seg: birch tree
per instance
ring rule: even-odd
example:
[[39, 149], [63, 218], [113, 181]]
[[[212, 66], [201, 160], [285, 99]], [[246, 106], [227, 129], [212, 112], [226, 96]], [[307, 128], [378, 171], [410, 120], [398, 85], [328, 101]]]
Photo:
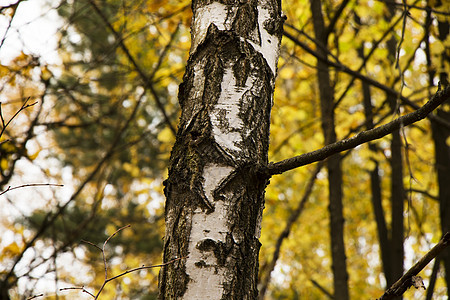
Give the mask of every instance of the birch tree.
[[283, 21], [280, 1], [272, 0], [258, 1], [254, 0], [237, 2], [194, 0], [192, 4], [193, 20], [191, 27], [192, 43], [185, 75], [179, 89], [179, 100], [182, 111], [175, 144], [172, 151], [169, 168], [169, 176], [165, 183], [166, 207], [166, 224], [164, 252], [164, 261], [186, 257], [162, 270], [160, 274], [160, 298], [168, 299], [255, 299], [257, 295], [257, 278], [260, 230], [264, 199], [264, 190], [269, 180], [261, 170], [268, 164], [269, 126]]
[[[102, 298], [155, 298], [158, 292], [156, 267], [164, 267], [160, 277], [161, 299], [256, 299], [265, 299], [380, 298], [387, 299], [402, 295], [410, 278], [450, 242], [450, 233], [398, 281], [392, 275], [392, 229], [405, 215], [406, 263], [425, 253], [449, 229], [448, 156], [448, 67], [448, 7], [439, 1], [406, 3], [363, 0], [296, 1], [282, 0], [287, 18], [280, 47], [281, 26], [284, 18], [279, 3], [250, 1], [194, 1], [192, 20], [191, 1], [152, 1], [81, 0], [51, 2], [64, 21], [57, 35], [61, 62], [52, 64], [26, 49], [11, 62], [0, 61], [0, 226], [3, 238], [0, 242], [0, 299], [78, 297], [85, 293], [100, 294]], [[443, 251], [431, 270], [422, 273], [427, 291], [410, 289], [403, 295], [407, 299], [446, 297], [447, 291], [441, 261], [446, 270], [450, 261]], [[14, 4], [0, 7], [0, 19], [9, 24], [0, 35], [15, 41], [13, 17], [29, 10], [28, 1], [16, 0]], [[173, 123], [183, 109], [166, 185], [167, 205], [164, 263], [160, 264], [164, 231], [161, 200], [163, 178], [177, 131]], [[394, 163], [401, 167], [396, 177], [404, 192], [394, 199], [409, 198], [403, 209], [391, 210]], [[29, 181], [35, 167], [44, 181], [65, 184], [65, 192], [39, 193], [44, 186]], [[189, 61], [178, 103], [177, 90], [189, 57]], [[401, 137], [394, 155], [393, 132]], [[271, 120], [270, 149], [267, 155], [269, 116]], [[397, 238], [397, 249], [402, 248], [403, 238]], [[189, 25], [193, 36], [190, 54]], [[73, 184], [74, 191], [69, 196], [66, 191]], [[402, 269], [403, 256], [396, 260]], [[429, 120], [405, 127], [424, 118]], [[356, 147], [369, 141], [369, 147]], [[275, 74], [277, 88], [273, 97]], [[442, 86], [435, 95], [439, 80]], [[8, 49], [7, 41], [0, 48]]]

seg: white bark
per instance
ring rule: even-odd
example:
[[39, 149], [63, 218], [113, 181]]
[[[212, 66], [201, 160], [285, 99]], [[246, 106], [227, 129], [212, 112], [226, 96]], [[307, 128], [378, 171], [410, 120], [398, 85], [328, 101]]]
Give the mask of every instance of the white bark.
[[[202, 242], [209, 239], [217, 242], [225, 242], [226, 234], [229, 230], [226, 220], [229, 207], [222, 201], [216, 201], [214, 212], [207, 214], [201, 209], [194, 211], [192, 218], [192, 226], [191, 235], [189, 241], [189, 258], [186, 263], [186, 272], [190, 278], [187, 291], [182, 299], [221, 299], [223, 290], [223, 284], [226, 277], [226, 268], [218, 266], [214, 254], [210, 252], [200, 251], [196, 246]], [[213, 192], [230, 173], [233, 168], [225, 166], [212, 165], [204, 167], [203, 177], [205, 178], [203, 188], [208, 201], [213, 202]]]
[[254, 299], [258, 293], [256, 286], [261, 218], [264, 201], [264, 189], [268, 179], [257, 175], [258, 167], [267, 164], [267, 155], [271, 105], [283, 22], [279, 4], [276, 0], [254, 1], [240, 1], [228, 6], [221, 3], [198, 0], [193, 3], [192, 42], [189, 62], [183, 83], [180, 87], [180, 104], [183, 110], [177, 140], [173, 150], [165, 192], [167, 196], [165, 261], [181, 256], [188, 256], [184, 264], [179, 267], [170, 265], [161, 274], [162, 298], [199, 299]]
[[250, 75], [247, 79], [246, 86], [242, 87], [237, 86], [236, 79], [230, 66], [225, 69], [221, 86], [221, 93], [217, 103], [210, 115], [211, 122], [213, 126], [213, 131], [215, 140], [223, 149], [228, 150], [229, 154], [233, 151], [241, 151], [242, 134], [247, 135], [248, 129], [243, 127], [244, 123], [239, 116], [240, 108], [240, 102], [244, 100], [242, 97], [246, 92], [250, 91], [254, 80]]

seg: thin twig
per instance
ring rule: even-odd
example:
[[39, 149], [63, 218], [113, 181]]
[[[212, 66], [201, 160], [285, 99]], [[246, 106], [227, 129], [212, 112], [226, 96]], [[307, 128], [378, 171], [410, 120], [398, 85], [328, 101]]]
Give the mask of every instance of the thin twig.
[[145, 89], [138, 99], [138, 101], [135, 105], [132, 112], [124, 124], [119, 130], [109, 148], [90, 174], [85, 178], [78, 188], [72, 195], [68, 201], [61, 206], [60, 205], [55, 213], [51, 212], [47, 213], [40, 227], [30, 240], [26, 242], [21, 252], [15, 258], [8, 271], [2, 282], [8, 282], [8, 279], [13, 276], [15, 266], [19, 263], [28, 249], [33, 246], [36, 241], [56, 220], [64, 211], [78, 196], [82, 192], [86, 186], [100, 170], [105, 163], [112, 157], [115, 152], [116, 148], [124, 133], [133, 119], [134, 119], [140, 105], [145, 94]]
[[30, 184], [25, 184], [13, 187], [9, 186], [8, 187], [7, 189], [1, 192], [0, 191], [0, 196], [6, 193], [7, 192], [17, 189], [22, 188], [28, 187], [45, 186], [50, 186], [61, 187], [65, 186], [61, 184], [43, 183], [34, 183]]
[[87, 290], [86, 290], [84, 286], [82, 287], [72, 287], [60, 288], [59, 291], [74, 290], [80, 290], [85, 293], [89, 294], [90, 296], [95, 298], [95, 295], [91, 293]]
[[[399, 94], [396, 90], [383, 84], [380, 82], [360, 73], [341, 63], [337, 61], [331, 61], [326, 57], [314, 50], [305, 43], [299, 40], [291, 34], [286, 31], [284, 31], [283, 35], [312, 55], [318, 59], [337, 69], [339, 71], [341, 71], [357, 78], [391, 95], [398, 97], [403, 102], [409, 106], [415, 109], [419, 109], [420, 107], [412, 101], [409, 98]], [[443, 126], [450, 129], [450, 122], [447, 120], [433, 114], [429, 114], [428, 118]], [[329, 53], [326, 54], [330, 55]]]
[[333, 295], [325, 288], [321, 285], [315, 280], [314, 279], [310, 279], [311, 283], [315, 286], [330, 299], [334, 299]]
[[177, 258], [167, 262], [156, 265], [152, 265], [148, 266], [142, 265], [141, 267], [137, 267], [126, 271], [122, 273], [112, 277], [107, 280], [107, 282], [111, 281], [118, 278], [130, 273], [140, 270], [147, 269], [155, 268], [159, 267], [163, 267], [173, 263], [179, 260], [188, 258], [185, 256], [183, 257]]
[[45, 295], [43, 294], [37, 294], [39, 295], [35, 295], [31, 297], [27, 298], [27, 300], [35, 299], [39, 297], [43, 297]]
[[92, 7], [100, 17], [108, 28], [113, 33], [114, 37], [129, 60], [132, 64], [139, 75], [143, 81], [145, 85], [151, 92], [160, 111], [163, 115], [164, 120], [165, 119], [166, 123], [173, 134], [176, 135], [176, 131], [169, 118], [163, 104], [160, 99], [156, 92], [150, 79], [142, 69], [131, 54], [128, 48], [125, 44], [123, 38], [114, 28], [107, 18], [97, 5], [94, 0], [88, 0]]
[[1, 137], [8, 126], [17, 115], [22, 111], [38, 103], [37, 101], [33, 103], [29, 104], [27, 104], [30, 98], [27, 98], [22, 105], [20, 109], [16, 111], [14, 115], [5, 123], [5, 122], [2, 111], [1, 106], [2, 103], [0, 101], [0, 116], [2, 123], [2, 128], [0, 132], [0, 137]]
[[[446, 16], [450, 16], [450, 13], [445, 11], [440, 11], [430, 7], [423, 7], [415, 5], [408, 5], [410, 4], [406, 5], [408, 8], [412, 8], [425, 11], [429, 11], [435, 14], [440, 14]], [[375, 0], [386, 4], [387, 3], [398, 6], [404, 6], [404, 4], [402, 3], [397, 3], [396, 1], [380, 0]]]
[[102, 249], [102, 253], [104, 265], [105, 273], [105, 281], [108, 277], [107, 270], [107, 263], [105, 253], [105, 248], [110, 239], [114, 237], [117, 233], [126, 228], [128, 228], [132, 226], [128, 224], [128, 225], [122, 227], [118, 229], [111, 235], [106, 239], [103, 245]]
[[168, 262], [156, 265], [145, 266], [145, 265], [128, 270], [124, 271], [124, 272], [114, 276], [108, 278], [108, 270], [106, 257], [105, 253], [105, 249], [108, 242], [118, 233], [123, 229], [131, 227], [131, 225], [127, 225], [122, 227], [118, 229], [106, 239], [101, 248], [91, 242], [85, 240], [81, 240], [81, 242], [86, 243], [90, 245], [95, 247], [101, 251], [103, 260], [105, 275], [104, 281], [98, 292], [95, 295], [89, 292], [84, 287], [69, 287], [60, 289], [60, 291], [69, 290], [81, 290], [91, 295], [94, 299], [98, 299], [99, 296], [104, 289], [107, 283], [118, 278], [128, 274], [139, 270], [148, 269], [165, 266], [179, 260], [187, 258], [188, 256], [174, 259]]

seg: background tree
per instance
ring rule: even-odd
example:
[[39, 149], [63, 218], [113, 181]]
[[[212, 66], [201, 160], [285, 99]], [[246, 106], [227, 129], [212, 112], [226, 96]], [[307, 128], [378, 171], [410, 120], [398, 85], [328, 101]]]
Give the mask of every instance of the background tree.
[[[17, 298], [52, 291], [62, 298], [81, 297], [78, 292], [59, 291], [60, 287], [84, 285], [97, 289], [104, 280], [98, 250], [79, 242], [83, 239], [98, 244], [118, 228], [130, 223], [131, 228], [112, 240], [107, 252], [112, 274], [135, 266], [159, 262], [163, 242], [162, 187], [179, 111], [176, 95], [189, 50], [190, 2], [168, 1], [112, 1], [64, 1], [47, 10], [59, 12], [61, 27], [57, 34], [60, 61], [51, 64], [27, 47], [12, 60], [0, 59], [2, 116], [7, 121], [26, 101], [37, 104], [22, 111], [0, 138], [0, 163], [2, 190], [28, 183], [59, 183], [65, 187], [32, 187], [10, 191], [0, 196], [2, 239], [0, 243], [0, 284], [3, 298]], [[325, 43], [316, 37], [310, 2], [285, 0], [282, 7], [286, 16], [271, 121], [269, 160], [281, 163], [268, 165], [269, 174], [284, 172], [282, 176], [273, 176], [266, 190], [262, 225], [259, 286], [267, 299], [304, 297], [321, 298], [334, 294], [331, 266], [337, 264], [332, 259], [328, 228], [328, 171], [321, 163], [297, 168], [281, 160], [320, 148], [327, 143], [322, 134], [318, 77], [319, 61], [328, 69], [333, 100], [334, 129], [337, 141], [354, 135], [365, 128], [377, 127], [418, 108], [435, 93], [438, 80], [448, 73], [446, 34], [439, 35], [450, 15], [447, 4], [408, 0], [406, 4], [382, 1], [320, 1], [324, 26], [329, 29]], [[343, 226], [350, 298], [379, 297], [386, 286], [387, 271], [379, 258], [384, 248], [376, 230], [383, 231], [377, 211], [383, 213], [387, 231], [392, 231], [390, 179], [391, 137], [371, 142], [371, 148], [363, 146], [341, 153]], [[450, 127], [445, 115], [449, 106], [445, 104], [434, 114], [427, 120], [400, 130], [405, 198], [405, 267], [436, 243], [445, 229], [445, 180], [447, 173], [435, 150], [448, 148], [445, 132]], [[143, 272], [111, 284], [104, 292], [104, 297], [157, 297], [157, 270]], [[19, 28], [14, 21], [28, 2], [13, 2], [1, 8], [3, 27], [0, 57]], [[443, 268], [424, 271], [425, 284], [431, 283], [427, 297], [443, 297], [447, 292]], [[378, 174], [380, 190], [376, 210], [372, 209], [369, 174]], [[388, 62], [388, 42], [394, 35], [396, 42], [398, 67]], [[393, 114], [385, 95], [396, 96], [399, 114]], [[404, 298], [415, 298], [414, 291], [408, 291]], [[251, 10], [242, 9], [242, 15], [251, 15]], [[79, 269], [90, 275], [79, 276]], [[192, 187], [199, 186], [196, 178]]]

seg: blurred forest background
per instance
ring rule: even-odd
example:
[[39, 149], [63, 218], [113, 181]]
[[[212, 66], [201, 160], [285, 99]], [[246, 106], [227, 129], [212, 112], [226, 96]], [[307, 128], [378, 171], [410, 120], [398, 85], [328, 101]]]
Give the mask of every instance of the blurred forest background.
[[[135, 267], [161, 263], [164, 202], [162, 186], [179, 115], [177, 97], [190, 47], [191, 1], [169, 0], [125, 0], [3, 1], [0, 7], [0, 94], [2, 123], [0, 141], [0, 244], [0, 299], [21, 299], [42, 294], [45, 299], [91, 298], [79, 290], [58, 290], [67, 287], [83, 287], [92, 292], [99, 289], [105, 279], [101, 251], [84, 241], [100, 245], [120, 227], [131, 224], [108, 242], [106, 252], [110, 275], [114, 275]], [[287, 17], [280, 58], [272, 114], [270, 160], [276, 161], [318, 149], [330, 141], [322, 135], [318, 72], [327, 70], [333, 103], [330, 108], [333, 121], [327, 123], [339, 140], [390, 121], [421, 106], [436, 92], [438, 82], [447, 85], [450, 68], [450, 2], [434, 0], [383, 1], [373, 0], [322, 0], [324, 32], [314, 31], [314, 20], [308, 0], [283, 0], [283, 10]], [[381, 296], [385, 287], [398, 279], [398, 269], [408, 268], [440, 239], [443, 232], [450, 230], [450, 105], [448, 101], [428, 118], [386, 137], [338, 155], [342, 193], [345, 252], [351, 299], [373, 299]], [[266, 191], [266, 206], [263, 221], [260, 260], [260, 290], [265, 299], [328, 299], [333, 292], [327, 165], [316, 163], [273, 177]], [[102, 299], [156, 299], [159, 269], [142, 270], [110, 282], [102, 293]], [[408, 290], [404, 299], [448, 299], [447, 286], [450, 282], [450, 255], [448, 250], [421, 273], [428, 290]], [[28, 46], [23, 30], [51, 14], [55, 31], [45, 55]], [[29, 2], [38, 2], [41, 16], [25, 24], [19, 22], [31, 7]], [[12, 44], [20, 50], [8, 59], [3, 55]]]

